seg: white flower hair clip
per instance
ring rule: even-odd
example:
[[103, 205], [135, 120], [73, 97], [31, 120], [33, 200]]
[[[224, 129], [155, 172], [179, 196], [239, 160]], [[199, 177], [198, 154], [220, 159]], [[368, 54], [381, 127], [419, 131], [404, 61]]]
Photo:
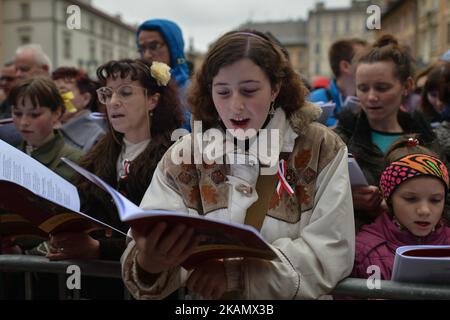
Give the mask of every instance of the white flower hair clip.
[[153, 62], [150, 68], [151, 74], [152, 76], [156, 81], [159, 86], [166, 86], [170, 80], [171, 76], [170, 72], [171, 68], [166, 64], [161, 62], [155, 62], [157, 61]]

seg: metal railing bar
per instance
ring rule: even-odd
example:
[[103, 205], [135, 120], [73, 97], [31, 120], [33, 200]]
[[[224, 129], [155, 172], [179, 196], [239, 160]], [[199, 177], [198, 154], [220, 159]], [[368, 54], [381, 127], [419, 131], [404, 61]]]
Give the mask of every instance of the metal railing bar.
[[350, 296], [362, 298], [395, 299], [411, 299], [424, 300], [428, 299], [437, 300], [450, 300], [450, 285], [421, 284], [397, 282], [393, 281], [380, 280], [380, 289], [369, 289], [367, 283], [367, 279], [346, 278], [337, 285], [332, 292], [333, 295], [346, 296]]
[[[32, 299], [31, 277], [33, 272], [53, 273], [58, 274], [59, 280], [59, 286], [64, 289], [63, 297], [66, 297], [66, 275], [67, 268], [71, 265], [76, 265], [80, 267], [82, 276], [87, 276], [111, 278], [121, 279], [121, 269], [120, 262], [116, 261], [88, 260], [75, 260], [51, 261], [44, 257], [40, 256], [8, 255], [0, 255], [0, 271], [11, 272], [25, 272], [26, 293], [26, 299]], [[330, 294], [337, 296], [347, 296], [359, 298], [392, 299], [441, 299], [450, 300], [450, 285], [423, 284], [405, 283], [390, 281], [380, 280], [380, 289], [370, 289], [366, 279], [346, 278], [335, 287]], [[73, 299], [79, 298], [80, 292], [73, 292]], [[130, 298], [129, 293], [125, 292], [124, 299]]]
[[32, 272], [55, 273], [66, 274], [67, 268], [71, 265], [76, 265], [80, 267], [83, 276], [89, 276], [111, 278], [121, 278], [121, 269], [119, 261], [87, 260], [71, 260], [51, 261], [44, 257], [40, 256], [10, 255], [0, 255], [0, 270], [3, 271], [17, 272], [26, 271]]

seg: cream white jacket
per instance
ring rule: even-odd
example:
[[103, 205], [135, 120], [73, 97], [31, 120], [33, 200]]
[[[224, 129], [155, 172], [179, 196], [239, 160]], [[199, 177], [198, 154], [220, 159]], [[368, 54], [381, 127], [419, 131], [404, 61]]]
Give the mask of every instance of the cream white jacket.
[[[307, 104], [288, 119], [279, 108], [267, 128], [279, 128], [280, 155], [286, 155], [292, 185], [295, 189], [295, 195], [290, 197], [284, 192], [280, 200], [275, 192], [260, 233], [275, 249], [278, 254], [278, 259], [271, 261], [247, 258], [240, 260], [228, 260], [225, 264], [229, 290], [239, 290], [240, 299], [295, 299], [318, 298], [328, 293], [341, 280], [350, 274], [353, 265], [355, 244], [352, 200], [348, 174], [347, 149], [338, 136], [322, 125], [314, 121], [320, 112], [316, 107]], [[181, 138], [165, 155], [157, 167], [152, 181], [141, 203], [141, 208], [176, 210], [191, 215], [201, 214], [207, 218], [230, 220], [243, 223], [247, 209], [258, 197], [255, 191], [255, 186], [260, 170], [260, 166], [269, 165], [270, 159], [263, 155], [246, 153], [250, 160], [248, 164], [226, 164], [206, 165], [202, 164], [176, 165], [173, 160], [173, 152], [190, 145], [199, 136], [192, 134]], [[124, 282], [134, 297], [138, 299], [161, 299], [183, 286], [188, 276], [187, 271], [181, 267], [162, 273], [155, 283], [148, 284], [139, 277], [136, 260], [137, 250], [135, 242], [131, 241], [122, 257], [122, 270]], [[216, 160], [224, 155], [219, 153], [213, 156]]]

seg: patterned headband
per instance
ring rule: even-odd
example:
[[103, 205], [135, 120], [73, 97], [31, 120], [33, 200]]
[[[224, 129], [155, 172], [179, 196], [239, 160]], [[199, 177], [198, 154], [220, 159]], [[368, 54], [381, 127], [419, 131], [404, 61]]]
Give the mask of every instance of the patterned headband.
[[425, 154], [413, 154], [404, 157], [390, 164], [384, 171], [381, 176], [380, 182], [380, 186], [383, 196], [386, 200], [389, 199], [395, 189], [402, 183], [411, 178], [424, 175], [433, 176], [444, 182], [447, 191], [449, 187], [449, 178], [447, 169], [443, 162], [436, 158]]

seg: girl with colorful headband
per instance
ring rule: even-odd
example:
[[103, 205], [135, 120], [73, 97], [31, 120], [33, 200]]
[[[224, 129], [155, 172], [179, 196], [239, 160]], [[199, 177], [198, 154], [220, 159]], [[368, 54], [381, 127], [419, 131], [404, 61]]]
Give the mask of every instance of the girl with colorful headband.
[[416, 138], [402, 138], [392, 146], [386, 157], [388, 165], [382, 173], [380, 181], [380, 189], [389, 209], [382, 213], [372, 224], [363, 226], [357, 236], [355, 261], [352, 276], [360, 278], [368, 278], [367, 268], [372, 265], [380, 267], [381, 279], [390, 281], [396, 249], [400, 246], [409, 245], [450, 245], [450, 228], [446, 226], [442, 218], [444, 210], [445, 201], [449, 186], [449, 178], [447, 169], [443, 162], [430, 150], [420, 145]]

